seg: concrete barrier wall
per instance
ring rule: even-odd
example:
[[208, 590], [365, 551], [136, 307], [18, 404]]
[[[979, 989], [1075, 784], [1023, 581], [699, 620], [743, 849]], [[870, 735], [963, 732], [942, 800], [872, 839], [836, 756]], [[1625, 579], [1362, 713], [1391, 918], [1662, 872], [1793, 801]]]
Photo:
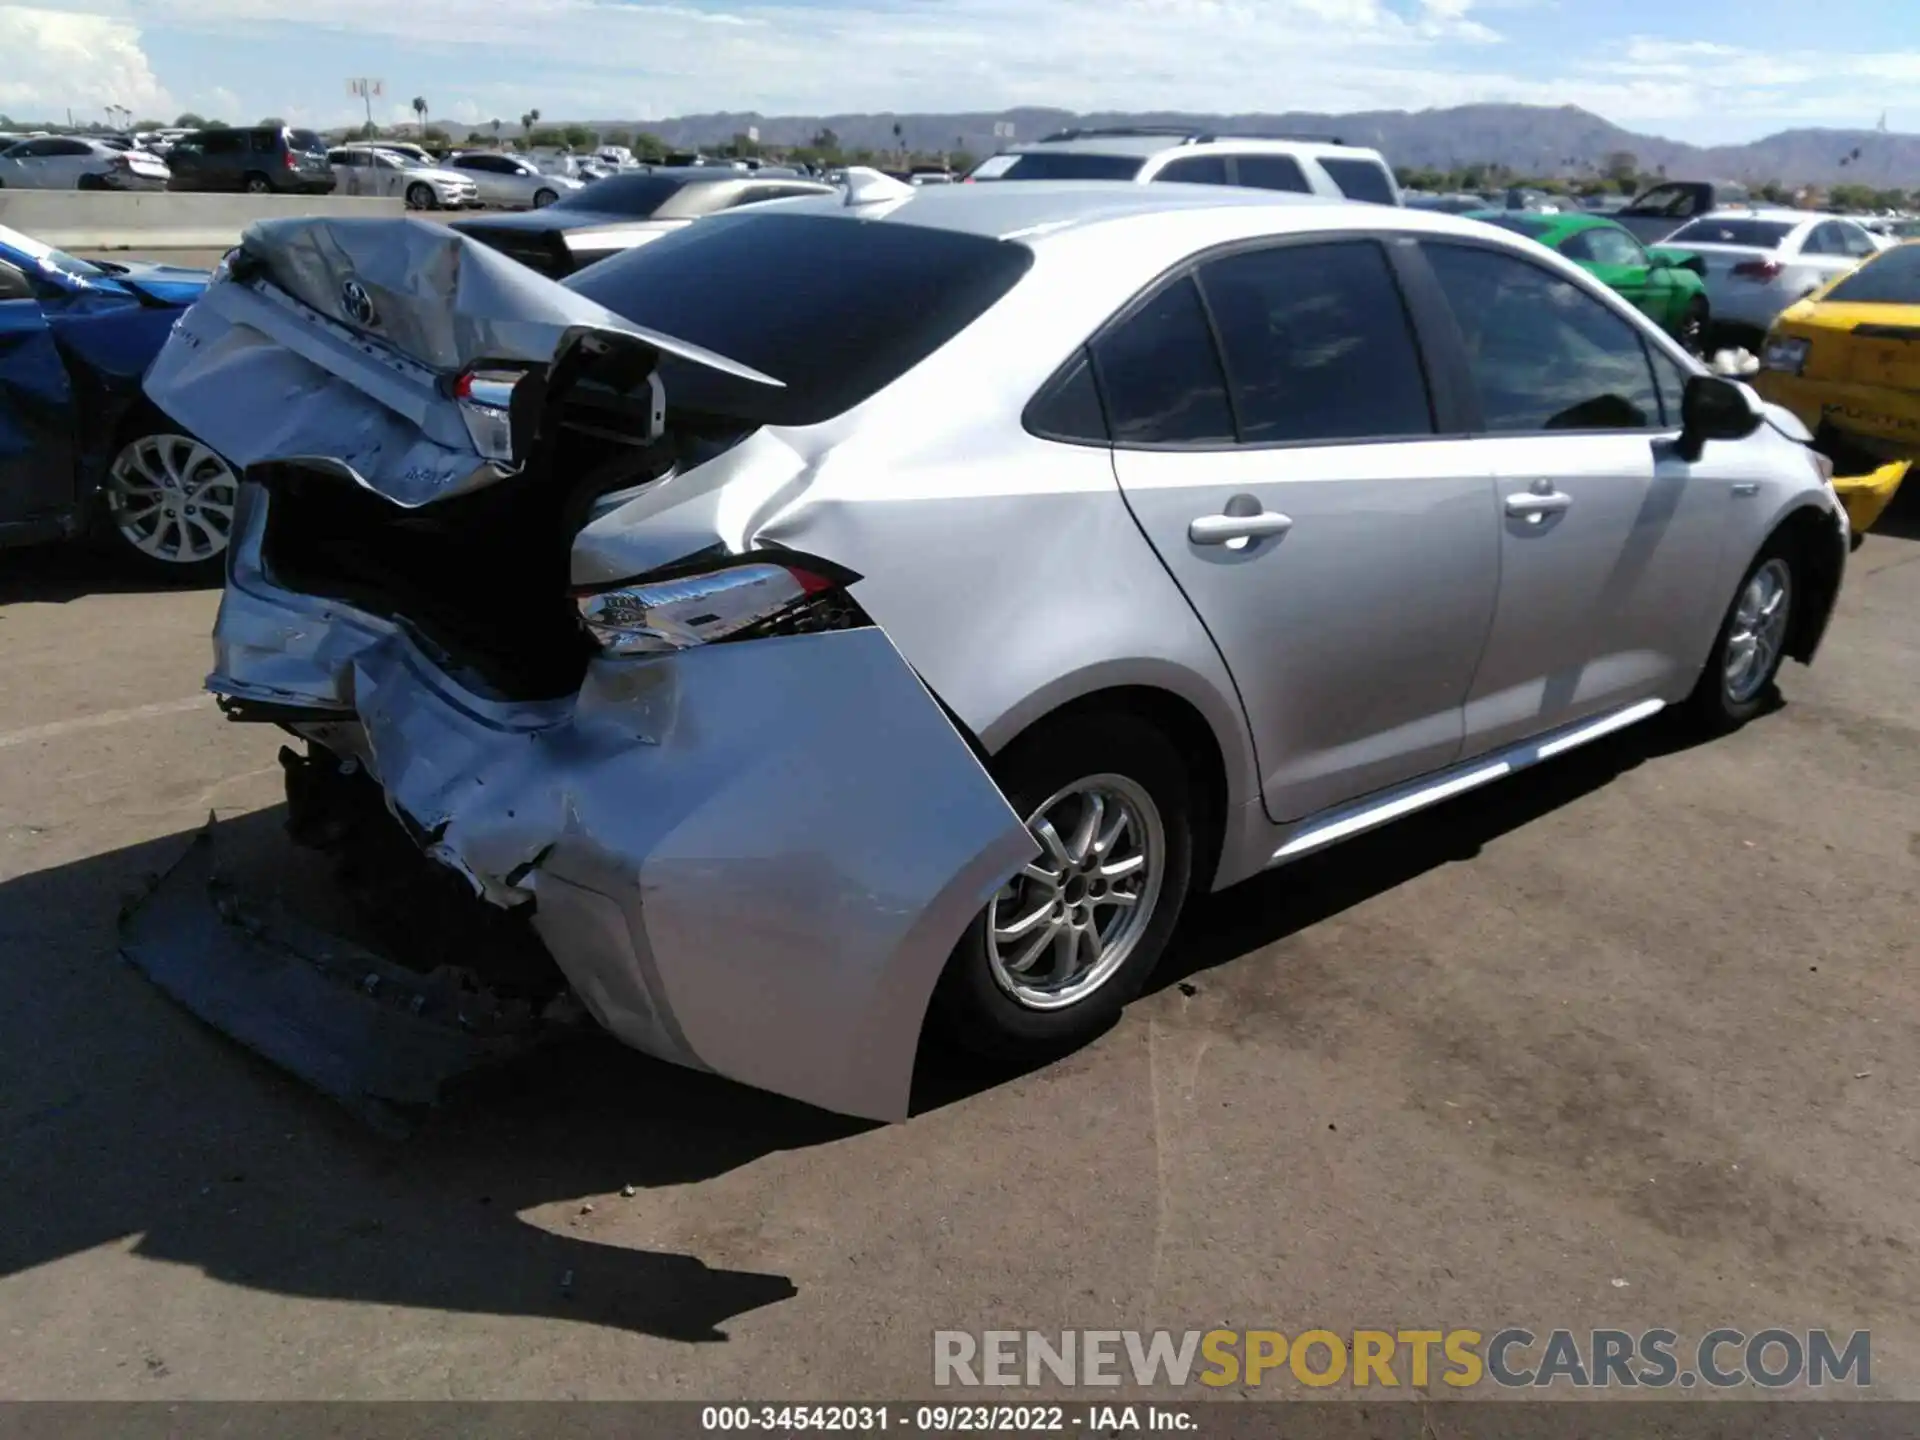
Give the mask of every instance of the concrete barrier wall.
[[62, 249], [162, 251], [172, 249], [222, 249], [236, 245], [246, 226], [260, 219], [312, 217], [395, 217], [406, 213], [402, 199], [323, 195], [305, 196], [100, 192], [0, 189], [0, 224]]

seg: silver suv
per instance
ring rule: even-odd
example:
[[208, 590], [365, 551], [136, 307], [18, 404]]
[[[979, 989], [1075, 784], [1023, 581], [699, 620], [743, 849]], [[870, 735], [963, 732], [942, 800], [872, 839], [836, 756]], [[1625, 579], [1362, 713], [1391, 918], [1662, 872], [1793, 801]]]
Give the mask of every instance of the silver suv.
[[1337, 137], [1293, 135], [1230, 135], [1173, 126], [1064, 130], [990, 158], [972, 173], [971, 180], [1113, 180], [1143, 183], [1155, 181], [1240, 186], [1395, 205], [1403, 203], [1393, 173], [1377, 150], [1344, 144]]

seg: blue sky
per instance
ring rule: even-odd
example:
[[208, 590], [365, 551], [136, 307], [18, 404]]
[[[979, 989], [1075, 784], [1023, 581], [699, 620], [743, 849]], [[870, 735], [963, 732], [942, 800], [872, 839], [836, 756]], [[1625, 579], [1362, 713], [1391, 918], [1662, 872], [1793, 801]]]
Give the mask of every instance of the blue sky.
[[298, 123], [334, 124], [358, 117], [346, 80], [368, 74], [386, 82], [381, 121], [405, 117], [411, 96], [425, 95], [435, 117], [465, 127], [539, 108], [547, 118], [656, 117], [719, 108], [767, 113], [991, 109], [1020, 104], [1197, 110], [1422, 108], [1487, 100], [1581, 105], [1629, 127], [1705, 143], [1744, 140], [1794, 125], [1873, 126], [1884, 111], [1893, 130], [1920, 130], [1920, 0], [1296, 0], [300, 0], [38, 0], [26, 6], [0, 2], [0, 111], [22, 118], [99, 115], [108, 102], [164, 118], [189, 109], [239, 122], [280, 114]]

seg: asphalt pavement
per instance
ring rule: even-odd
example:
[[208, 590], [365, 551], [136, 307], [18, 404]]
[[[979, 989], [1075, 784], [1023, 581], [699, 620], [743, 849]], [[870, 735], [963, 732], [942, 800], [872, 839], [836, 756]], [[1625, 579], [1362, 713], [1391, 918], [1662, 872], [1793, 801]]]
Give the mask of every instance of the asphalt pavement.
[[927, 1395], [935, 1328], [1576, 1328], [1870, 1329], [1875, 1394], [1920, 1397], [1920, 989], [1914, 885], [1920, 857], [1920, 494], [1909, 494], [1856, 557], [1819, 663], [1784, 672], [1784, 704], [1729, 739], [1690, 747], [1656, 722], [1200, 905], [1151, 991], [1086, 1051], [1036, 1072], [985, 1082], [933, 1056], [916, 1116], [890, 1128], [848, 1122], [589, 1040], [478, 1086], [404, 1144], [386, 1140], [181, 1012], [115, 957], [115, 911], [214, 812], [236, 839], [252, 883], [321, 905], [327, 888], [282, 834], [276, 733], [225, 723], [201, 691], [215, 593], [146, 590], [78, 550], [0, 555], [0, 1333], [0, 1397], [833, 1398]]

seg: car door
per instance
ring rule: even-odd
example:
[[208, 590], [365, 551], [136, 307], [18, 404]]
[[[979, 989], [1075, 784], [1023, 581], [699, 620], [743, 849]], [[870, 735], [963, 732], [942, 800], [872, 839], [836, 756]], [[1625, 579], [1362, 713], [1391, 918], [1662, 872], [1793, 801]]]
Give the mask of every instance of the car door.
[[1159, 286], [1097, 339], [1091, 353], [1112, 426], [1116, 476], [1139, 524], [1213, 637], [1236, 681], [1259, 757], [1266, 808], [1273, 821], [1294, 820], [1451, 763], [1461, 750], [1463, 704], [1496, 601], [1498, 533], [1490, 502], [1490, 472], [1473, 444], [1441, 435], [1430, 385], [1387, 246], [1370, 238], [1315, 239], [1226, 253]]
[[1572, 280], [1513, 251], [1467, 242], [1427, 242], [1421, 247], [1455, 319], [1462, 351], [1458, 369], [1472, 380], [1484, 438], [1476, 448], [1493, 469], [1500, 540], [1498, 604], [1465, 710], [1466, 753], [1472, 756], [1610, 709], [1683, 693], [1702, 660], [1719, 598], [1710, 591], [1734, 488], [1714, 469], [1724, 456], [1689, 465], [1674, 453], [1682, 368], [1632, 322]]
[[1796, 297], [1821, 287], [1857, 266], [1862, 256], [1850, 252], [1848, 232], [1849, 227], [1838, 221], [1822, 221], [1806, 237], [1792, 263], [1798, 273], [1799, 284], [1795, 286]]
[[91, 144], [72, 139], [58, 138], [41, 142], [41, 183], [42, 188], [71, 189], [78, 187], [82, 176], [106, 168]]
[[7, 180], [8, 185], [25, 189], [48, 188], [46, 148], [53, 142], [44, 139], [19, 142], [8, 153], [8, 159], [13, 162]]
[[475, 180], [479, 198], [485, 203], [498, 205], [512, 203], [519, 198], [517, 186], [507, 177], [518, 169], [505, 157], [486, 155], [459, 157], [455, 163]]
[[336, 193], [349, 196], [362, 195], [361, 180], [360, 152], [348, 149], [336, 149], [329, 152], [328, 160], [336, 180]]
[[360, 168], [364, 194], [382, 197], [401, 196], [404, 191], [404, 169], [398, 161], [377, 153], [366, 153], [365, 164]]
[[0, 259], [0, 525], [59, 516], [74, 502], [74, 447], [75, 401], [71, 384], [32, 278], [10, 263]]

